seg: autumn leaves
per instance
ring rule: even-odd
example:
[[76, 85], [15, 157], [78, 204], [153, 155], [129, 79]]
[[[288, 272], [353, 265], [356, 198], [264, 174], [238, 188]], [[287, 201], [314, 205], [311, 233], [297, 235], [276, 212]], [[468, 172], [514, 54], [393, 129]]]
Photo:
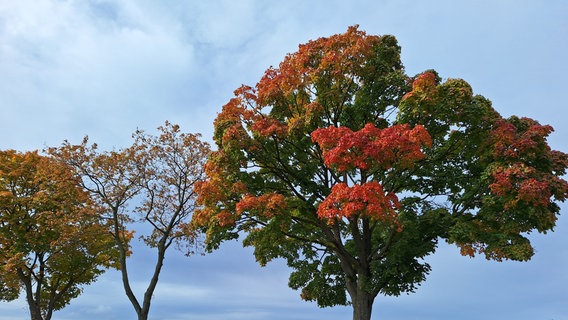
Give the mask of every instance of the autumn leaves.
[[[208, 249], [213, 250], [226, 240], [245, 235], [244, 245], [255, 246], [255, 257], [262, 265], [275, 258], [283, 258], [293, 270], [289, 285], [302, 291], [302, 297], [324, 306], [352, 304], [355, 320], [369, 320], [376, 295], [397, 295], [415, 290], [431, 269], [423, 258], [435, 251], [439, 238], [458, 245], [466, 255], [485, 254], [488, 259], [528, 260], [534, 252], [526, 234], [533, 230], [544, 232], [552, 229], [560, 207], [555, 202], [566, 200], [568, 185], [561, 177], [568, 166], [568, 155], [550, 148], [545, 139], [553, 129], [526, 118], [502, 118], [486, 98], [474, 94], [468, 82], [458, 79], [442, 80], [433, 69], [412, 77], [405, 74], [400, 58], [400, 48], [394, 36], [373, 36], [351, 26], [345, 33], [310, 41], [285, 58], [279, 66], [269, 68], [256, 86], [240, 86], [215, 119], [213, 138], [218, 148], [212, 152], [200, 136], [183, 133], [178, 126], [166, 122], [156, 137], [137, 130], [131, 147], [113, 151], [101, 151], [86, 139], [79, 145], [64, 144], [43, 158], [35, 154], [2, 153], [0, 172], [1, 247], [5, 249], [40, 223], [33, 220], [34, 216], [61, 214], [70, 220], [49, 229], [86, 227], [74, 218], [92, 208], [95, 227], [106, 230], [91, 242], [100, 250], [91, 279], [80, 283], [93, 281], [99, 267], [115, 266], [122, 271], [124, 290], [139, 318], [146, 320], [166, 250], [176, 244], [189, 254], [203, 231]], [[144, 222], [151, 231], [141, 239], [158, 253], [155, 269], [143, 298], [135, 296], [130, 286], [127, 265], [133, 231], [129, 227], [134, 220]], [[0, 280], [9, 285], [30, 282], [15, 273], [0, 273]], [[36, 261], [22, 242], [10, 252], [25, 261]], [[18, 268], [2, 251], [4, 270]], [[3, 298], [14, 296], [13, 290], [3, 290]], [[62, 244], [73, 242], [67, 235]], [[27, 168], [39, 174], [28, 175]]]
[[489, 259], [528, 260], [534, 252], [526, 233], [536, 229], [542, 232], [552, 229], [559, 208], [554, 202], [565, 200], [568, 190], [562, 176], [568, 166], [568, 155], [550, 149], [545, 140], [551, 129], [527, 118], [503, 118], [486, 98], [474, 94], [470, 84], [460, 79], [442, 80], [433, 69], [412, 77], [405, 74], [400, 58], [400, 48], [394, 37], [369, 35], [352, 26], [345, 33], [317, 39], [299, 46], [297, 51], [287, 55], [277, 67], [270, 67], [255, 86], [241, 86], [215, 119], [214, 138], [218, 148], [211, 155], [205, 167], [206, 179], [196, 185], [199, 206], [192, 221], [205, 232], [209, 248], [215, 248], [223, 241], [245, 234], [245, 245], [254, 246], [256, 259], [262, 264], [277, 257], [284, 258], [293, 270], [290, 285], [302, 291], [302, 296], [323, 306], [352, 303], [355, 320], [370, 319], [372, 302], [379, 293], [396, 295], [414, 290], [430, 270], [422, 259], [435, 251], [438, 238], [458, 245], [466, 255], [484, 254]]
[[408, 125], [396, 125], [382, 129], [377, 128], [372, 124], [366, 124], [362, 129], [354, 132], [346, 127], [331, 127], [316, 129], [311, 135], [313, 140], [321, 147], [325, 165], [340, 173], [352, 172], [357, 167], [360, 183], [350, 186], [345, 182], [341, 182], [333, 186], [330, 193], [318, 207], [318, 215], [322, 218], [331, 218], [340, 217], [351, 218], [358, 215], [365, 215], [387, 223], [398, 224], [396, 217], [400, 204], [395, 193], [385, 191], [380, 183], [374, 181], [373, 176], [376, 171], [383, 173], [394, 166], [403, 167], [410, 167], [424, 157], [422, 147], [431, 145], [430, 137], [422, 125], [417, 126], [411, 129]]
[[[124, 289], [139, 319], [147, 319], [153, 295], [167, 250], [173, 245], [188, 255], [202, 250], [198, 232], [189, 226], [195, 206], [194, 184], [204, 178], [203, 166], [210, 151], [208, 144], [200, 140], [200, 135], [182, 132], [179, 126], [166, 122], [164, 126], [157, 128], [160, 134], [155, 136], [139, 130], [133, 134], [134, 141], [130, 147], [111, 151], [100, 151], [96, 144], [89, 144], [87, 137], [77, 146], [65, 141], [61, 147], [49, 148], [47, 156], [35, 152], [20, 153], [12, 150], [0, 152], [0, 262], [1, 300], [14, 300], [21, 290], [25, 293], [33, 320], [49, 320], [54, 310], [59, 310], [80, 294], [82, 287], [94, 281], [106, 268], [113, 267], [121, 271]], [[137, 297], [131, 288], [127, 258], [132, 252], [131, 240], [140, 224], [150, 233], [139, 232], [140, 237], [147, 246], [156, 250], [157, 257], [144, 297]]]
[[53, 312], [62, 308], [81, 293], [82, 286], [92, 283], [107, 267], [116, 266], [118, 253], [108, 232], [108, 223], [99, 216], [99, 208], [86, 191], [81, 188], [78, 177], [69, 166], [52, 157], [41, 155], [36, 152], [19, 152], [12, 150], [0, 151], [0, 287], [0, 299], [9, 301], [18, 298], [20, 291], [25, 291], [32, 319], [50, 319]]

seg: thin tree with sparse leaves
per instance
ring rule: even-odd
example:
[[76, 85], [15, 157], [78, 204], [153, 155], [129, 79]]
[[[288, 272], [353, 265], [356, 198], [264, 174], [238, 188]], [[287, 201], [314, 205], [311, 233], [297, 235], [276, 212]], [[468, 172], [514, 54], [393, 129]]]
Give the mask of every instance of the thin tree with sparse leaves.
[[[203, 166], [210, 151], [208, 143], [200, 141], [200, 134], [181, 133], [180, 126], [166, 122], [164, 126], [158, 127], [160, 134], [156, 136], [138, 130], [133, 134], [134, 142], [130, 147], [116, 151], [99, 151], [96, 144], [89, 145], [86, 137], [80, 145], [72, 145], [66, 141], [61, 147], [51, 149], [51, 153], [74, 168], [82, 178], [81, 184], [99, 203], [104, 209], [103, 217], [112, 221], [113, 227], [112, 233], [116, 245], [120, 253], [120, 268], [124, 290], [136, 313], [139, 320], [148, 319], [151, 303], [163, 265], [167, 250], [173, 245], [188, 255], [192, 254], [200, 248], [199, 235], [188, 226], [195, 207], [194, 184], [204, 178]], [[151, 230], [149, 234], [144, 234], [140, 237], [148, 247], [155, 249], [156, 257], [153, 271], [147, 287], [141, 298], [137, 297], [132, 287], [127, 259], [131, 252], [130, 241], [135, 231], [130, 228], [133, 222], [142, 223]]]

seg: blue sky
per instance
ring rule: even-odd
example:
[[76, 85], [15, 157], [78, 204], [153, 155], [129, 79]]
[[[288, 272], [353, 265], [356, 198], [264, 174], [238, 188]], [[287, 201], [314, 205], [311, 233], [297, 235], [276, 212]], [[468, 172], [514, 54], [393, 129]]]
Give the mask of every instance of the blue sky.
[[[549, 141], [554, 149], [568, 151], [566, 88], [568, 40], [568, 2], [561, 0], [535, 1], [524, 0], [430, 1], [389, 0], [363, 1], [317, 0], [307, 1], [227, 0], [223, 1], [139, 0], [0, 0], [0, 149], [30, 150], [59, 145], [65, 138], [77, 144], [86, 133], [103, 148], [122, 147], [130, 143], [130, 134], [138, 128], [151, 131], [166, 120], [177, 123], [186, 131], [200, 132], [210, 140], [214, 116], [241, 83], [254, 85], [267, 67], [278, 64], [286, 53], [296, 51], [298, 44], [320, 37], [342, 32], [355, 23], [370, 34], [393, 34], [398, 38], [408, 75], [435, 68], [443, 78], [463, 78], [471, 84], [475, 92], [492, 100], [496, 109], [504, 115], [529, 116], [556, 129]], [[530, 235], [538, 253], [529, 263], [497, 262], [461, 257], [456, 248], [442, 244], [436, 254], [427, 258], [434, 270], [416, 293], [395, 298], [377, 297], [372, 319], [390, 320], [467, 319], [567, 320], [568, 316], [568, 246], [568, 207], [565, 203], [554, 233]], [[172, 251], [167, 257], [152, 306], [150, 319], [238, 320], [251, 319], [350, 319], [352, 310], [346, 307], [322, 309], [300, 300], [299, 293], [287, 288], [288, 269], [278, 260], [261, 269], [255, 262], [250, 249], [232, 241], [211, 255], [186, 257]], [[62, 311], [55, 313], [55, 319], [132, 319], [136, 316], [123, 292], [117, 271], [109, 271]], [[143, 248], [135, 252], [131, 261], [137, 288], [144, 288], [153, 253]], [[12, 303], [0, 302], [0, 320], [29, 318], [23, 299]]]

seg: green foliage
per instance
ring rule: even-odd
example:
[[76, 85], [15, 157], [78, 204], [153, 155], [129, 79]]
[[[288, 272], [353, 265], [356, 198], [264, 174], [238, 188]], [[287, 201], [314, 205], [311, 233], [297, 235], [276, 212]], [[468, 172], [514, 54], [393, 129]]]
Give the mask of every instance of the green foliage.
[[74, 298], [80, 295], [83, 286], [91, 283], [107, 268], [115, 265], [118, 257], [118, 253], [108, 232], [110, 227], [96, 215], [98, 208], [89, 197], [78, 185], [77, 178], [69, 167], [49, 157], [42, 156], [35, 152], [20, 153], [12, 150], [0, 152], [0, 299], [9, 301], [18, 298], [20, 292], [25, 292], [33, 319], [49, 319], [53, 311], [63, 308]]
[[206, 165], [207, 180], [197, 185], [198, 201], [203, 207], [194, 214], [193, 224], [206, 230], [209, 249], [216, 248], [223, 240], [235, 238], [241, 232], [247, 234], [243, 244], [255, 247], [255, 256], [262, 265], [275, 258], [284, 258], [293, 270], [289, 283], [292, 288], [301, 290], [303, 299], [316, 301], [320, 307], [351, 303], [356, 308], [371, 308], [363, 301], [372, 301], [377, 294], [394, 295], [414, 291], [431, 269], [423, 259], [435, 251], [438, 239], [444, 239], [461, 247], [463, 255], [483, 253], [487, 258], [525, 260], [532, 256], [533, 250], [525, 234], [533, 230], [544, 232], [552, 229], [558, 209], [554, 201], [564, 201], [568, 189], [566, 181], [560, 178], [568, 165], [566, 153], [550, 150], [545, 139], [552, 129], [525, 118], [504, 119], [493, 109], [489, 100], [474, 94], [468, 83], [460, 79], [443, 80], [432, 69], [413, 77], [406, 76], [400, 58], [400, 48], [393, 36], [370, 36], [352, 26], [345, 34], [317, 39], [299, 47], [298, 52], [287, 55], [278, 68], [269, 68], [255, 88], [245, 86], [235, 91], [235, 97], [225, 105], [215, 121], [215, 138], [218, 148]]

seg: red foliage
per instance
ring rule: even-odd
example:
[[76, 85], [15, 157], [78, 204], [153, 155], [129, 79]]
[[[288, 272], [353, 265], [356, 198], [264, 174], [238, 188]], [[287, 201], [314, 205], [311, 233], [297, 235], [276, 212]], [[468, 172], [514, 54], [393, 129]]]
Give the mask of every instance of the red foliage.
[[324, 76], [334, 83], [342, 83], [353, 74], [361, 74], [363, 69], [367, 67], [366, 61], [375, 53], [373, 49], [380, 40], [380, 36], [368, 35], [364, 32], [357, 29], [357, 25], [349, 28], [346, 33], [320, 38], [299, 46], [298, 52], [287, 55], [277, 68], [269, 68], [257, 85], [258, 97], [257, 102], [262, 105], [270, 105], [274, 102], [296, 92], [302, 91]]
[[360, 215], [383, 221], [395, 222], [396, 218], [396, 211], [400, 206], [397, 196], [393, 193], [385, 193], [381, 185], [377, 182], [368, 182], [361, 185], [356, 185], [350, 188], [346, 183], [341, 183], [334, 185], [330, 193], [323, 202], [319, 205], [317, 213], [320, 218], [331, 218], [342, 217], [349, 218]]
[[525, 156], [530, 155], [535, 155], [543, 151], [550, 152], [550, 148], [545, 143], [546, 138], [554, 129], [548, 125], [541, 125], [537, 122], [528, 118], [521, 118], [520, 122], [527, 127], [526, 130], [520, 130], [512, 123], [504, 119], [497, 122], [491, 134], [496, 142], [494, 148], [495, 153], [494, 156], [499, 157], [503, 156], [513, 158], [517, 158], [521, 155]]
[[547, 207], [551, 202], [552, 197], [562, 201], [566, 198], [568, 190], [568, 183], [554, 174], [563, 174], [568, 164], [568, 156], [561, 152], [551, 150], [546, 142], [546, 138], [553, 130], [551, 126], [541, 125], [533, 119], [525, 118], [513, 118], [509, 120], [503, 119], [497, 122], [491, 133], [493, 145], [493, 152], [492, 157], [500, 164], [493, 168], [491, 174], [493, 181], [489, 186], [491, 192], [505, 199], [505, 209], [512, 208], [522, 203], [526, 205]]
[[431, 138], [423, 126], [417, 125], [412, 130], [408, 124], [396, 125], [383, 129], [376, 128], [373, 124], [368, 124], [362, 129], [355, 132], [345, 127], [330, 127], [317, 129], [312, 134], [312, 140], [320, 145], [323, 151], [324, 161], [329, 168], [333, 167], [342, 172], [355, 168], [367, 170], [373, 167], [388, 169], [396, 163], [403, 167], [410, 167], [414, 163], [424, 157], [420, 147], [431, 145]]
[[546, 206], [550, 203], [551, 191], [548, 183], [543, 181], [539, 181], [534, 178], [535, 169], [521, 164], [517, 164], [507, 168], [496, 168], [492, 174], [494, 181], [489, 187], [493, 193], [501, 197], [512, 195], [514, 197], [506, 202], [506, 208], [514, 207], [520, 200], [527, 204], [537, 206]]

